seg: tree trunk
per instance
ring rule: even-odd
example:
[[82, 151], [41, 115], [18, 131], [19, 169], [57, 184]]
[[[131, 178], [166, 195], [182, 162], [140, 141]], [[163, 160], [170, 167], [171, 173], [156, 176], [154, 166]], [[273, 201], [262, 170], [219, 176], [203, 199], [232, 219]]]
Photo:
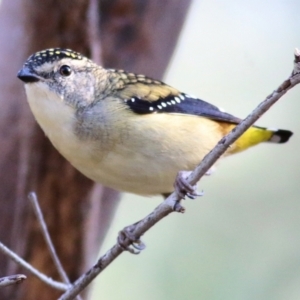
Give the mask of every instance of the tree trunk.
[[[27, 193], [32, 190], [36, 191], [54, 244], [65, 269], [71, 280], [76, 279], [87, 265], [91, 263], [109, 225], [119, 198], [118, 192], [99, 186], [93, 187], [93, 183], [78, 172], [54, 149], [34, 120], [26, 102], [23, 85], [15, 76], [30, 53], [47, 48], [58, 47], [71, 48], [93, 58], [108, 67], [121, 68], [159, 78], [163, 75], [175, 46], [190, 1], [178, 0], [166, 1], [108, 0], [96, 1], [77, 0], [69, 1], [47, 0], [43, 1], [31, 0], [2, 0], [0, 8], [0, 125], [1, 148], [0, 167], [0, 240], [44, 273], [54, 278], [59, 279], [44, 242], [38, 225], [27, 200]], [[41, 299], [45, 300], [57, 298], [59, 294], [29, 274], [27, 281], [19, 286], [0, 290], [0, 299]], [[0, 276], [24, 272], [6, 257], [0, 254]], [[99, 14], [101, 22], [97, 22]]]

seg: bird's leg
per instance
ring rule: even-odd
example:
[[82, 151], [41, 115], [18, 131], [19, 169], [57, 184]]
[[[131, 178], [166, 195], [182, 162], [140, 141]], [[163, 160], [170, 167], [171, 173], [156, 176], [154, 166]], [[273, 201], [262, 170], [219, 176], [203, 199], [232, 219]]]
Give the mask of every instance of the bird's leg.
[[185, 197], [186, 196], [190, 198], [191, 199], [195, 199], [195, 198], [203, 195], [203, 192], [197, 192], [197, 187], [196, 185], [192, 185], [186, 180], [187, 176], [192, 172], [190, 171], [179, 171], [176, 177], [174, 185], [175, 191], [181, 199], [184, 199]]
[[137, 237], [132, 233], [134, 229], [136, 226], [140, 221], [137, 222], [127, 227], [126, 227], [122, 230], [119, 232], [117, 240], [119, 245], [123, 250], [128, 251], [133, 254], [138, 254], [143, 250], [145, 249], [146, 245], [141, 241], [139, 237]]

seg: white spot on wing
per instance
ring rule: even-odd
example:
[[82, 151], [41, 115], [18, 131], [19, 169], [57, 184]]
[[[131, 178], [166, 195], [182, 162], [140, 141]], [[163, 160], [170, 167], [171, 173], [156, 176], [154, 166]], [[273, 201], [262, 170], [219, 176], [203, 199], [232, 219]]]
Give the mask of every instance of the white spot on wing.
[[189, 98], [197, 99], [199, 98], [193, 95], [187, 94], [186, 93], [186, 97]]
[[222, 112], [226, 112], [222, 107], [218, 107], [218, 109]]

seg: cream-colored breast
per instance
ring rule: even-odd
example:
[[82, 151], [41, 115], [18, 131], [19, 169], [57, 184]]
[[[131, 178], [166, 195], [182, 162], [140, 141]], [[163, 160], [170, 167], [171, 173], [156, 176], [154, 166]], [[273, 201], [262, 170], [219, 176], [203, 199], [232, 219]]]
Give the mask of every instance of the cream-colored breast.
[[28, 102], [31, 109], [37, 121], [54, 146], [55, 146], [62, 155], [73, 163], [72, 161], [83, 160], [82, 153], [87, 149], [83, 149], [85, 145], [75, 136], [73, 128], [75, 121], [75, 112], [74, 108], [68, 105], [55, 93], [49, 90], [49, 89], [43, 82], [38, 82], [36, 83], [30, 83], [25, 85]]

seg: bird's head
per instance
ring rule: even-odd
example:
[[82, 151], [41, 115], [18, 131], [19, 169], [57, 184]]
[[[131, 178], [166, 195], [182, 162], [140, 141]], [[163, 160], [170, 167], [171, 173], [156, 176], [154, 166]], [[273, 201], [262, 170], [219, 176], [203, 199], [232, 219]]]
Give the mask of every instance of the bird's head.
[[97, 98], [97, 94], [103, 93], [104, 86], [101, 85], [101, 79], [105, 77], [106, 70], [100, 67], [84, 56], [74, 51], [67, 49], [53, 48], [34, 53], [29, 57], [17, 75], [25, 84], [28, 100], [38, 93], [47, 95], [52, 94], [56, 96], [55, 98], [71, 106], [80, 107], [91, 103]]

